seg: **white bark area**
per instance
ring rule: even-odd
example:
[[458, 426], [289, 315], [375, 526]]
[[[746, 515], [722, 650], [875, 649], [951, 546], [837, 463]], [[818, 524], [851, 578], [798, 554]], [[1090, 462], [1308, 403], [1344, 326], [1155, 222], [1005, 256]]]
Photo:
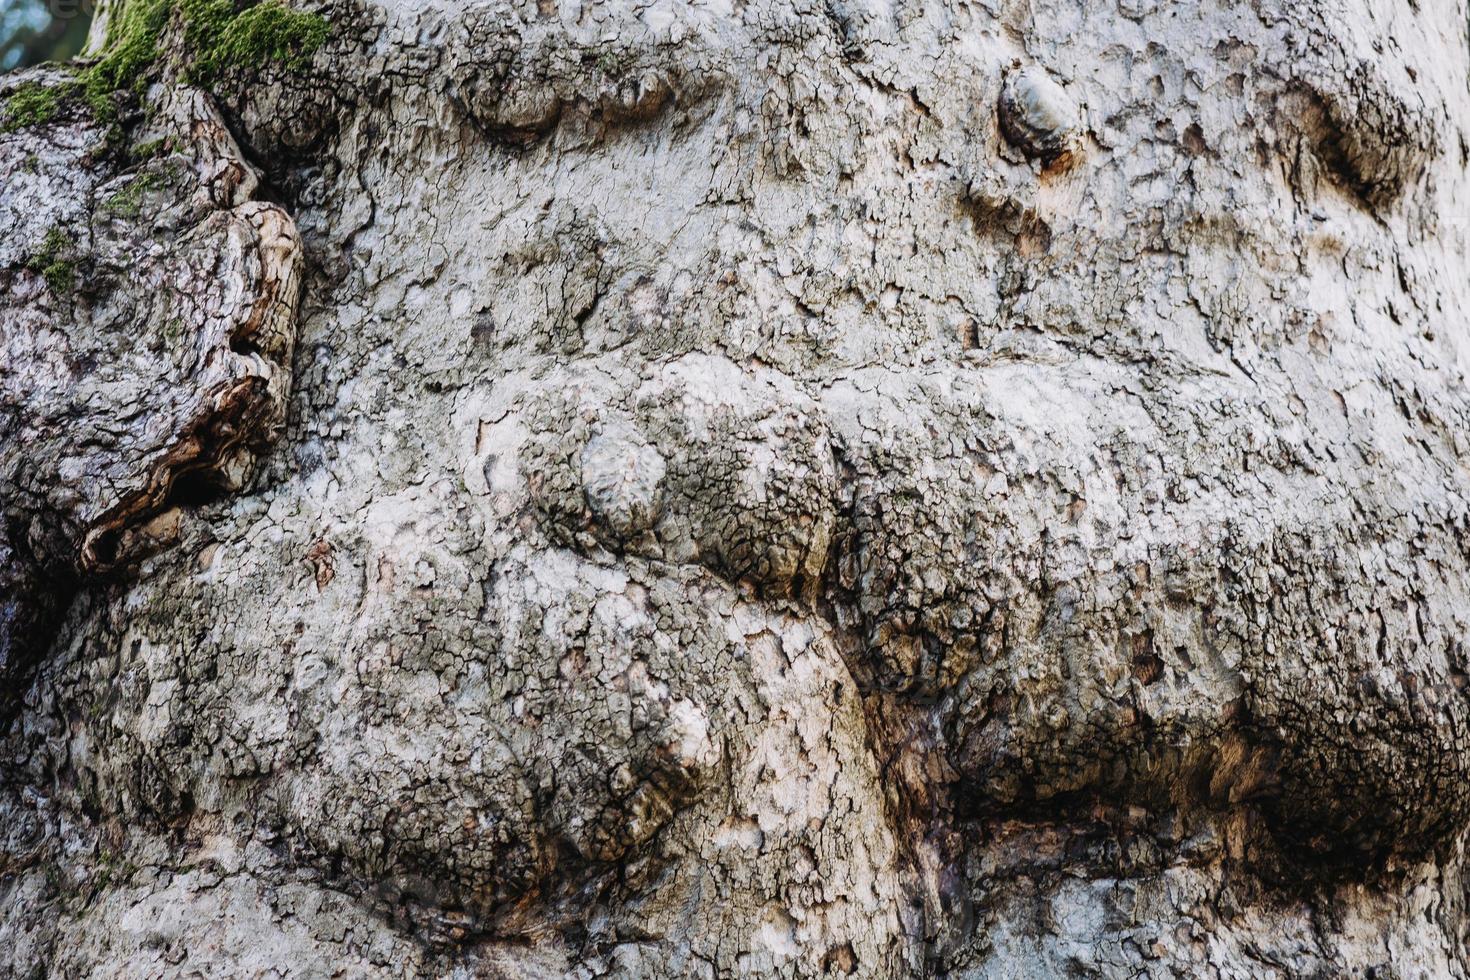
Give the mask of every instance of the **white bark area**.
[[10, 726], [0, 766], [0, 976], [919, 977], [1458, 977], [1470, 974], [1464, 834], [1470, 815], [1470, 322], [1470, 11], [1463, 0], [1313, 4], [909, 0], [901, 3], [530, 3], [292, 0], [332, 25], [303, 72], [268, 64], [223, 71], [209, 96], [184, 84], [180, 21], [121, 140], [80, 106], [0, 135], [0, 698]]

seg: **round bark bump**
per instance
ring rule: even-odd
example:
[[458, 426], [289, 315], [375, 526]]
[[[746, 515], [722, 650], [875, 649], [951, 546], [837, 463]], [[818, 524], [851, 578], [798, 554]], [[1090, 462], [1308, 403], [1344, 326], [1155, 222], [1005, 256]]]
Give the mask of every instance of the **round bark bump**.
[[619, 540], [626, 541], [652, 529], [662, 512], [662, 482], [666, 469], [663, 457], [629, 425], [611, 425], [593, 435], [581, 452], [582, 481], [587, 502], [595, 520]]
[[1008, 72], [999, 98], [999, 115], [1001, 130], [1006, 139], [1029, 157], [1051, 164], [1073, 154], [1080, 146], [1082, 131], [1082, 114], [1077, 101], [1043, 69], [1037, 66], [1029, 66]]

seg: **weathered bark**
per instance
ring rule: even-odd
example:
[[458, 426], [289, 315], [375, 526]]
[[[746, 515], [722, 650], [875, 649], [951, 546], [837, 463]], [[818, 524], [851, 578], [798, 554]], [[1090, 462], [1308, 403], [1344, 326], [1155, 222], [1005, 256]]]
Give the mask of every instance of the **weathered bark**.
[[113, 0], [94, 34], [99, 57], [129, 42], [144, 7], [169, 15], [127, 91], [99, 100], [97, 78], [123, 80], [117, 61], [13, 76], [0, 93], [70, 92], [0, 134], [0, 696], [9, 721], [0, 802], [0, 934], [13, 976], [1168, 976], [1465, 976], [1470, 970], [1463, 832], [1470, 817], [1470, 446], [1465, 364], [1470, 293], [1470, 15], [1463, 0], [1337, 5], [976, 2], [684, 5], [297, 0], [331, 27], [322, 46], [202, 19], [201, 3]]

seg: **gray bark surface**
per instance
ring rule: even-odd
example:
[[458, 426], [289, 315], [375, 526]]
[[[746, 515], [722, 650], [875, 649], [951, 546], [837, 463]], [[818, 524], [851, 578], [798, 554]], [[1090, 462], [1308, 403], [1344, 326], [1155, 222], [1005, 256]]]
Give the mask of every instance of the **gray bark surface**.
[[[154, 65], [108, 121], [82, 100], [0, 134], [0, 717], [0, 977], [128, 977], [1462, 977], [1470, 973], [1464, 830], [1470, 819], [1470, 329], [1470, 13], [1463, 0], [1406, 3], [902, 2], [556, 3], [291, 0], [331, 25], [306, 64], [266, 58], [191, 73], [188, 3], [173, 10]], [[143, 0], [112, 0], [94, 28], [94, 53], [116, 49]], [[84, 65], [0, 77], [0, 97], [68, 82]]]

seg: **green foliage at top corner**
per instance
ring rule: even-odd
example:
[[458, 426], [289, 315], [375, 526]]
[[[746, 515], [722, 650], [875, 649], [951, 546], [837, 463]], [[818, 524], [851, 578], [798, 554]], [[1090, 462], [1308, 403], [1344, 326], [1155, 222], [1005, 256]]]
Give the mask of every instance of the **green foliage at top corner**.
[[162, 56], [160, 46], [171, 23], [177, 16], [185, 41], [180, 72], [188, 81], [206, 86], [232, 68], [258, 68], [272, 61], [299, 71], [327, 39], [331, 27], [321, 16], [289, 9], [284, 0], [258, 0], [241, 9], [235, 0], [125, 0], [111, 12], [102, 56], [78, 72], [72, 80], [47, 87], [39, 84], [24, 86], [9, 98], [0, 114], [0, 133], [53, 120], [65, 100], [80, 95], [97, 120], [111, 123], [117, 114], [113, 94], [121, 90], [141, 91]]
[[105, 54], [93, 71], [113, 90], [133, 85], [157, 61], [159, 41], [175, 12], [183, 25], [186, 44], [184, 74], [189, 80], [207, 84], [223, 72], [236, 68], [256, 68], [274, 60], [296, 71], [304, 67], [311, 56], [326, 41], [331, 28], [322, 16], [289, 9], [283, 0], [259, 0], [242, 7], [234, 0], [127, 0], [110, 24]]

